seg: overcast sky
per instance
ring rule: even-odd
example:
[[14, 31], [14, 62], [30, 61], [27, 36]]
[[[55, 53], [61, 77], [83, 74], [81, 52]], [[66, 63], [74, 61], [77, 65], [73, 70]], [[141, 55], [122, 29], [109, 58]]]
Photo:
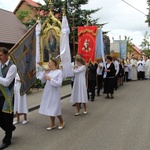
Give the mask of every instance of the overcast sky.
[[[143, 40], [144, 34], [147, 30], [148, 31], [150, 35], [150, 29], [146, 23], [145, 24], [146, 17], [144, 14], [148, 15], [148, 9], [147, 0], [123, 0], [125, 1], [119, 0], [89, 0], [89, 4], [84, 6], [83, 8], [91, 9], [102, 8], [97, 13], [92, 16], [94, 18], [99, 18], [99, 22], [102, 23], [109, 23], [103, 27], [104, 32], [105, 31], [109, 31], [108, 35], [109, 35], [111, 42], [113, 36], [115, 40], [119, 40], [119, 35], [123, 40], [125, 35], [133, 39], [133, 43], [137, 46], [139, 46]], [[21, 0], [0, 0], [0, 8], [11, 11], [13, 11], [19, 2]], [[135, 7], [137, 9], [133, 8], [127, 4], [124, 2], [126, 2]], [[38, 2], [42, 2], [42, 0], [34, 0]], [[136, 9], [142, 11], [140, 12], [136, 10]]]

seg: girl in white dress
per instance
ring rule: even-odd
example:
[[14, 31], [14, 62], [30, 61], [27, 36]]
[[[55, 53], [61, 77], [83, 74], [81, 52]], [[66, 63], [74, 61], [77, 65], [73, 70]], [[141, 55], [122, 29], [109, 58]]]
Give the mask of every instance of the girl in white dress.
[[45, 71], [45, 73], [42, 79], [41, 80], [43, 83], [46, 82], [46, 85], [45, 85], [42, 97], [41, 104], [39, 109], [39, 113], [45, 115], [50, 116], [50, 121], [51, 119], [50, 126], [46, 129], [49, 131], [55, 128], [55, 117], [57, 117], [58, 118], [60, 123], [58, 127], [58, 129], [63, 129], [65, 125], [65, 124], [62, 117], [61, 112], [60, 94], [60, 89], [62, 85], [62, 72], [59, 68], [59, 64], [57, 59], [51, 57], [48, 65], [50, 70], [49, 71]]
[[16, 116], [17, 120], [13, 122], [14, 125], [20, 123], [20, 115], [23, 115], [24, 117], [24, 119], [22, 123], [23, 125], [27, 123], [28, 123], [27, 115], [28, 111], [27, 101], [27, 97], [25, 93], [22, 97], [20, 94], [21, 81], [20, 80], [19, 74], [17, 72], [15, 80], [14, 93], [14, 113], [16, 113]]
[[76, 103], [77, 111], [75, 114], [75, 116], [81, 115], [80, 114], [80, 104], [83, 103], [84, 108], [84, 112], [82, 113], [87, 114], [87, 111], [86, 104], [88, 101], [87, 93], [86, 80], [85, 76], [86, 72], [86, 68], [85, 63], [83, 59], [79, 57], [77, 57], [76, 60], [76, 65], [73, 70], [75, 76], [73, 88], [70, 100], [72, 103]]

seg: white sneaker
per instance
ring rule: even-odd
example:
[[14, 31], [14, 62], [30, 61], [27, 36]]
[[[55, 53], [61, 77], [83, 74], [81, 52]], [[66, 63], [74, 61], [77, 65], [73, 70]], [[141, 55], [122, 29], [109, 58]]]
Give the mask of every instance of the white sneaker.
[[19, 121], [15, 121], [14, 120], [13, 125], [19, 124], [21, 122]]
[[28, 120], [25, 120], [21, 123], [24, 125], [28, 123]]

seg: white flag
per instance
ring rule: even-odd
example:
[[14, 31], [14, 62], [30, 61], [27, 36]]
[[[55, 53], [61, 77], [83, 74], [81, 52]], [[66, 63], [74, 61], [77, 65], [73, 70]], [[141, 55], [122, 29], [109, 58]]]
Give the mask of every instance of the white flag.
[[40, 61], [40, 38], [41, 28], [41, 24], [40, 20], [38, 20], [38, 24], [36, 26], [36, 78], [39, 79], [41, 78], [41, 74], [43, 74], [43, 70], [41, 66], [38, 64]]
[[63, 16], [62, 23], [62, 33], [60, 39], [60, 56], [63, 69], [62, 72], [63, 70], [63, 78], [74, 76], [73, 75], [71, 61], [70, 47], [69, 44], [69, 37], [70, 31], [67, 18], [65, 17], [67, 16]]

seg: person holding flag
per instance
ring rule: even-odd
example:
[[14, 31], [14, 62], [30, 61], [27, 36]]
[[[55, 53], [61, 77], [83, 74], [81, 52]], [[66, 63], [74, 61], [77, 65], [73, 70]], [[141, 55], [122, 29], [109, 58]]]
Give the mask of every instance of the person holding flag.
[[4, 47], [0, 47], [0, 63], [1, 61], [0, 70], [0, 127], [5, 131], [5, 135], [2, 141], [2, 144], [0, 145], [0, 149], [4, 149], [11, 145], [12, 132], [14, 131], [16, 127], [13, 124], [13, 115], [14, 117], [13, 110], [13, 100], [14, 86], [15, 78], [17, 71], [17, 67], [9, 60], [9, 56], [8, 49]]

